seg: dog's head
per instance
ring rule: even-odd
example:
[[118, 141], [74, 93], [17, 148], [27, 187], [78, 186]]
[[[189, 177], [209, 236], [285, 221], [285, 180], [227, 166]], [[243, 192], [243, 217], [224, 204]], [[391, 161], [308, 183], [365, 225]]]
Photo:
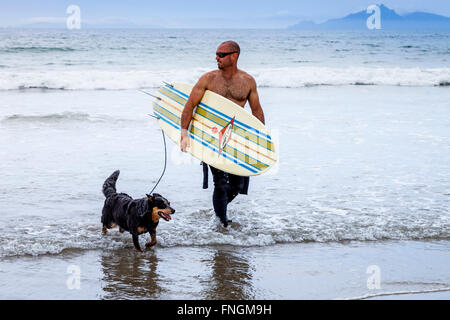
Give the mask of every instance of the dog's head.
[[152, 212], [151, 217], [154, 223], [160, 222], [159, 221], [159, 219], [162, 218], [167, 221], [171, 220], [171, 215], [175, 213], [175, 210], [170, 206], [170, 202], [165, 198], [159, 194], [155, 193], [152, 195], [147, 195], [148, 201], [148, 206], [151, 211]]

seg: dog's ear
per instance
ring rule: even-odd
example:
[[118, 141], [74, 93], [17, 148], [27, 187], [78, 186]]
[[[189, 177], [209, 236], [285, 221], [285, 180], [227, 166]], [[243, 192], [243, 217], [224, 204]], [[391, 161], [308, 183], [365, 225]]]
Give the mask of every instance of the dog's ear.
[[146, 195], [149, 202], [152, 202], [153, 201], [153, 197], [150, 195], [148, 194]]

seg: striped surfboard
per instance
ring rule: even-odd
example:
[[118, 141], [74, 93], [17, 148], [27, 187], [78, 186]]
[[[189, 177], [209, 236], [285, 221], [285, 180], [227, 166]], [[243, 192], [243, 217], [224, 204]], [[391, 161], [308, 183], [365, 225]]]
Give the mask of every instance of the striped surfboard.
[[[201, 102], [194, 110], [192, 121], [188, 133], [190, 137], [190, 147], [186, 150], [196, 158], [214, 167], [229, 173], [242, 176], [250, 176], [259, 175], [267, 171], [277, 160], [277, 156], [270, 132], [257, 118], [240, 106], [229, 100], [207, 89]], [[181, 83], [166, 84], [159, 88], [153, 103], [154, 115], [159, 118], [158, 123], [170, 139], [179, 145], [180, 141], [180, 125], [182, 112], [193, 86]]]

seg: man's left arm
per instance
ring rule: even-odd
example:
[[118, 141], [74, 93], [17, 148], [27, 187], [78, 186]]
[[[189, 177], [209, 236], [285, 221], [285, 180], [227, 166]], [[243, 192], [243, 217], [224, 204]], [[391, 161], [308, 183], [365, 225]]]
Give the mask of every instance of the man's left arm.
[[264, 112], [263, 112], [259, 99], [256, 82], [252, 77], [251, 80], [251, 89], [248, 97], [248, 101], [253, 115], [257, 118], [264, 124], [265, 124]]

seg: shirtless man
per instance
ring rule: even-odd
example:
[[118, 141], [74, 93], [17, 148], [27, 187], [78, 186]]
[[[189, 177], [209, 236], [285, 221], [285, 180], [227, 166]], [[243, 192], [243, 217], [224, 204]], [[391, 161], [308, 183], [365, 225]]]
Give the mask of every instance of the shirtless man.
[[[187, 130], [192, 119], [193, 110], [201, 101], [206, 90], [212, 91], [244, 107], [248, 100], [253, 115], [265, 124], [264, 114], [259, 101], [256, 82], [253, 77], [243, 71], [238, 69], [237, 64], [240, 53], [240, 47], [235, 41], [227, 41], [219, 45], [216, 55], [218, 70], [211, 71], [203, 75], [195, 85], [184, 108], [181, 119], [181, 136], [180, 145], [181, 151], [185, 152], [190, 143]], [[213, 205], [216, 214], [220, 219], [225, 228], [228, 226], [229, 221], [227, 217], [227, 204], [231, 202], [239, 193], [243, 194], [247, 194], [248, 184], [248, 178], [232, 175], [210, 166], [214, 179]]]

